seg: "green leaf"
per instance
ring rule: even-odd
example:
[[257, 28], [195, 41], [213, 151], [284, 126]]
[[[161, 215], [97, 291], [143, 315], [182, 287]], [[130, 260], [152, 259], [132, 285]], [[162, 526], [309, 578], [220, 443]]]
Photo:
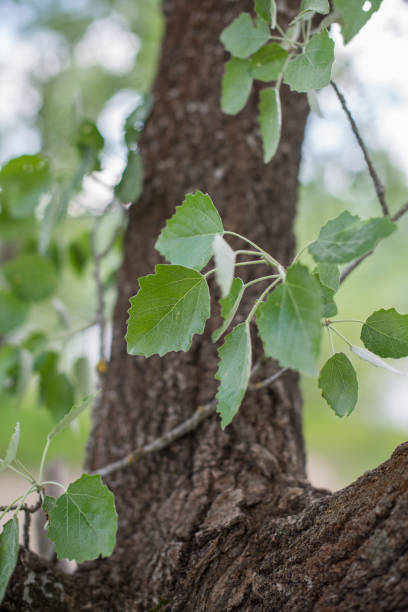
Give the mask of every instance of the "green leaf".
[[48, 297], [55, 291], [57, 285], [58, 277], [55, 269], [48, 259], [39, 255], [30, 253], [20, 255], [4, 264], [2, 269], [7, 280], [13, 290], [21, 299], [29, 301], [39, 301]]
[[377, 11], [380, 7], [382, 0], [370, 0], [370, 8], [367, 10], [363, 10], [363, 6], [366, 4], [365, 0], [334, 0], [334, 8], [340, 13], [342, 26], [341, 29], [345, 44], [347, 44], [360, 30], [370, 18], [373, 13]]
[[49, 162], [43, 155], [24, 155], [23, 156], [13, 159], [3, 166], [0, 172], [0, 184], [2, 191], [0, 196], [2, 205], [8, 210], [10, 217], [18, 219], [32, 216], [42, 194], [48, 189], [50, 182]]
[[216, 234], [223, 234], [224, 230], [220, 216], [209, 195], [196, 190], [196, 194], [187, 194], [182, 205], [176, 208], [176, 212], [168, 222], [159, 237], [155, 247], [164, 257], [173, 264], [183, 264], [195, 269], [200, 270], [207, 264], [212, 255], [212, 244]]
[[155, 275], [149, 275], [139, 279], [140, 289], [137, 295], [130, 299], [131, 305], [127, 327], [126, 339], [128, 352], [133, 355], [143, 355], [147, 357], [156, 353], [161, 356], [170, 351], [188, 350], [191, 345], [193, 335], [203, 333], [205, 323], [210, 314], [210, 297], [207, 283], [204, 277], [195, 270], [181, 266], [171, 265], [157, 265]]
[[14, 514], [13, 518], [8, 521], [4, 524], [3, 530], [0, 536], [0, 603], [3, 600], [7, 586], [17, 564], [19, 547], [19, 530], [17, 517]]
[[92, 372], [89, 360], [86, 356], [82, 356], [77, 359], [74, 363], [73, 368], [73, 375], [76, 383], [75, 386], [78, 392], [80, 398], [87, 396], [92, 392]]
[[226, 241], [218, 234], [214, 237], [213, 244], [213, 249], [216, 268], [216, 280], [221, 289], [222, 295], [224, 297], [228, 296], [232, 284], [235, 266], [235, 253]]
[[51, 496], [45, 495], [42, 507], [47, 516], [47, 520], [49, 520], [49, 514], [55, 505], [57, 500], [57, 499]]
[[0, 389], [11, 391], [15, 391], [18, 381], [20, 370], [20, 348], [14, 345], [4, 345], [0, 347]]
[[263, 47], [254, 54], [250, 59], [250, 73], [255, 79], [267, 82], [276, 80], [278, 78], [288, 56], [288, 52], [276, 43], [272, 43]]
[[69, 244], [68, 251], [69, 262], [77, 274], [80, 275], [84, 272], [87, 264], [91, 259], [91, 239], [90, 232], [84, 232]]
[[319, 263], [315, 269], [317, 273], [322, 284], [330, 289], [335, 292], [338, 290], [340, 282], [340, 274], [338, 266], [334, 264], [324, 263]]
[[221, 383], [216, 396], [218, 403], [217, 411], [221, 416], [221, 425], [222, 429], [229, 425], [236, 414], [239, 408], [247, 388], [250, 376], [252, 355], [250, 334], [248, 322], [244, 322], [236, 326], [225, 338], [225, 342], [218, 351], [220, 359], [219, 367], [215, 377]]
[[331, 76], [331, 69], [334, 59], [334, 43], [329, 36], [325, 29], [320, 33], [315, 33], [306, 46], [303, 54], [296, 57], [289, 62], [284, 72], [284, 82], [289, 85], [291, 89], [299, 92], [303, 92], [324, 87], [329, 84]]
[[267, 23], [271, 24], [273, 30], [276, 26], [276, 12], [277, 12], [275, 0], [255, 0], [255, 10], [258, 16], [265, 20]]
[[6, 334], [23, 324], [27, 319], [29, 310], [27, 304], [16, 297], [12, 292], [1, 289], [0, 292], [0, 335]]
[[312, 274], [319, 284], [322, 306], [321, 316], [324, 318], [329, 318], [334, 316], [338, 313], [337, 307], [334, 301], [334, 291], [328, 287], [322, 284], [317, 273], [318, 272], [312, 272]]
[[258, 20], [256, 28], [253, 24], [251, 17], [248, 13], [241, 13], [230, 25], [223, 30], [220, 39], [226, 50], [230, 52], [233, 57], [240, 58], [246, 58], [255, 52], [269, 39], [270, 35], [269, 28], [263, 19]]
[[351, 413], [355, 407], [358, 397], [358, 384], [355, 371], [350, 361], [343, 352], [333, 355], [326, 363], [321, 370], [318, 383], [319, 388], [322, 390], [322, 395], [326, 400], [337, 416], [342, 417]]
[[367, 319], [362, 328], [360, 337], [367, 349], [382, 357], [399, 358], [408, 356], [408, 314], [401, 315], [393, 308], [387, 310], [383, 309], [376, 311]]
[[319, 353], [322, 329], [320, 316], [322, 307], [318, 283], [305, 266], [296, 264], [287, 269], [285, 282], [270, 294], [266, 302], [258, 308], [257, 322], [260, 336], [263, 342], [266, 354], [278, 360], [282, 366], [299, 370], [307, 374], [314, 374], [316, 370], [316, 361]]
[[233, 279], [233, 280], [229, 294], [225, 297], [220, 299], [221, 310], [221, 314], [224, 320], [223, 324], [212, 334], [212, 341], [215, 342], [220, 338], [232, 322], [242, 298], [244, 291], [244, 282], [238, 277]]
[[281, 131], [281, 107], [279, 93], [275, 88], [269, 88], [260, 92], [259, 121], [264, 153], [264, 162], [267, 163], [272, 159], [278, 149]]
[[241, 111], [244, 107], [248, 99], [251, 90], [253, 79], [250, 73], [250, 60], [242, 59], [231, 58], [225, 65], [222, 81], [221, 106], [223, 112], [227, 114], [234, 115]]
[[128, 148], [130, 148], [137, 144], [143, 131], [144, 124], [152, 109], [153, 105], [153, 99], [152, 95], [148, 94], [142, 96], [135, 109], [126, 117], [124, 129], [125, 133], [125, 141]]
[[80, 563], [87, 560], [93, 560], [99, 556], [106, 557], [112, 554], [115, 544], [117, 525], [117, 514], [115, 508], [113, 495], [106, 486], [102, 484], [100, 476], [83, 474], [79, 479], [69, 485], [67, 492], [59, 497], [55, 503], [47, 503], [46, 508], [49, 520], [47, 535], [54, 544], [58, 559], [73, 559]]
[[54, 437], [59, 433], [66, 429], [80, 414], [92, 404], [93, 396], [84, 398], [78, 405], [72, 407], [70, 411], [55, 425], [48, 435], [48, 437], [50, 440]]
[[40, 382], [40, 396], [41, 400], [52, 415], [55, 421], [59, 421], [64, 415], [70, 411], [74, 403], [74, 393], [72, 385], [66, 374], [57, 372], [53, 370], [41, 375]]
[[100, 169], [100, 164], [99, 159], [100, 153], [104, 146], [104, 140], [95, 123], [89, 120], [85, 119], [78, 126], [75, 138], [75, 143], [81, 155], [82, 161], [83, 162], [77, 172], [77, 174], [74, 178], [72, 188], [76, 190], [78, 181], [82, 182], [82, 178], [86, 172], [96, 171]]
[[16, 457], [20, 436], [20, 424], [18, 421], [15, 426], [15, 429], [10, 439], [4, 460], [0, 460], [0, 472], [4, 471]]
[[22, 348], [23, 348], [29, 351], [33, 354], [37, 354], [39, 350], [42, 350], [47, 342], [47, 336], [42, 332], [37, 331], [30, 334], [22, 343]]
[[330, 8], [328, 0], [302, 0], [301, 7], [301, 11], [313, 11], [325, 15], [330, 12]]
[[321, 230], [318, 238], [313, 244], [309, 246], [309, 251], [316, 262], [335, 263], [346, 263], [372, 250], [380, 239], [386, 237], [396, 230], [397, 226], [386, 217], [374, 218], [364, 221], [357, 216], [351, 215], [348, 211], [344, 211], [336, 218], [328, 222]]
[[142, 193], [143, 185], [143, 168], [142, 161], [139, 151], [128, 151], [127, 165], [122, 176], [121, 180], [115, 188], [115, 195], [122, 203], [133, 203], [137, 201]]

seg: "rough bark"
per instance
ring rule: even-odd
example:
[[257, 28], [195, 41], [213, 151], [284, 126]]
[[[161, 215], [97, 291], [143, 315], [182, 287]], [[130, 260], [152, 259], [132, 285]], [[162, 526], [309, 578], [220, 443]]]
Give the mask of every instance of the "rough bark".
[[[112, 558], [83, 565], [74, 577], [57, 574], [54, 567], [23, 553], [2, 610], [101, 610], [144, 611], [154, 609], [202, 611], [253, 610], [401, 610], [408, 608], [406, 572], [408, 561], [407, 479], [408, 447], [399, 447], [390, 461], [335, 495], [312, 488], [306, 480], [301, 423], [301, 405], [296, 375], [287, 373], [273, 387], [249, 392], [234, 423], [223, 432], [215, 415], [203, 423], [198, 430], [137, 464], [111, 475], [106, 481], [115, 494], [120, 519], [117, 546]], [[256, 121], [257, 96], [252, 95], [246, 109], [237, 117], [225, 117], [219, 108], [220, 84], [224, 54], [218, 38], [221, 31], [241, 10], [249, 10], [252, 3], [241, 0], [174, 0], [165, 2], [167, 28], [155, 91], [155, 106], [144, 133], [142, 148], [146, 174], [143, 198], [132, 208], [125, 243], [125, 257], [119, 280], [119, 296], [115, 312], [112, 355], [102, 400], [96, 410], [87, 468], [96, 469], [150, 441], [188, 418], [197, 407], [213, 398], [215, 391], [216, 350], [208, 338], [218, 321], [210, 323], [203, 338], [195, 338], [190, 352], [146, 359], [126, 355], [124, 337], [129, 297], [137, 292], [137, 277], [150, 273], [160, 259], [153, 247], [160, 229], [187, 192], [197, 189], [209, 192], [220, 209], [226, 227], [254, 239], [286, 265], [293, 252], [293, 227], [297, 190], [297, 178], [307, 106], [305, 99], [282, 88], [284, 128], [278, 155], [268, 167], [263, 165]], [[289, 18], [294, 0], [281, 5], [281, 19]], [[277, 364], [265, 365], [259, 372], [260, 379], [272, 373]], [[255, 360], [260, 353], [259, 341], [255, 339]]]

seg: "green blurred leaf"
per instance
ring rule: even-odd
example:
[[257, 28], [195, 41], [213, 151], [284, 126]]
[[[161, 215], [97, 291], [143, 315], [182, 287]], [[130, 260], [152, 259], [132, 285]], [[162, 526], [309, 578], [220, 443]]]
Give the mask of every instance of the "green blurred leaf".
[[324, 397], [337, 416], [342, 417], [351, 413], [355, 407], [358, 397], [358, 384], [355, 371], [350, 361], [343, 352], [333, 355], [325, 364], [321, 370], [318, 383]]
[[7, 345], [7, 344], [0, 347], [0, 389], [6, 390], [8, 391], [15, 390], [18, 379], [20, 367], [20, 348], [14, 345]]
[[225, 342], [218, 351], [220, 359], [219, 367], [215, 377], [221, 383], [216, 396], [218, 403], [217, 411], [221, 416], [221, 425], [222, 429], [229, 425], [237, 412], [239, 408], [248, 385], [251, 369], [251, 361], [252, 357], [250, 333], [248, 323], [244, 322], [236, 326], [225, 338]]
[[13, 290], [21, 299], [29, 301], [39, 301], [48, 297], [53, 294], [56, 288], [58, 280], [57, 274], [55, 269], [48, 259], [39, 255], [31, 253], [24, 253], [20, 255], [4, 264], [2, 268], [5, 276]]
[[39, 373], [40, 376], [44, 376], [53, 371], [56, 372], [59, 360], [59, 356], [57, 352], [53, 351], [45, 351], [38, 356], [35, 361], [34, 366], [34, 371]]
[[255, 52], [269, 39], [270, 35], [269, 27], [263, 19], [257, 19], [257, 26], [254, 26], [251, 17], [248, 13], [241, 13], [232, 23], [223, 30], [220, 39], [226, 50], [230, 52], [233, 57], [240, 58], [246, 58]]
[[220, 338], [232, 322], [242, 298], [244, 291], [244, 284], [241, 278], [233, 278], [229, 294], [219, 300], [221, 307], [221, 314], [224, 320], [223, 324], [212, 334], [212, 341], [215, 342]]
[[340, 281], [340, 274], [338, 266], [334, 264], [324, 263], [320, 263], [316, 266], [315, 270], [319, 277], [321, 283], [330, 289], [335, 292], [338, 290]]
[[59, 421], [67, 413], [68, 413], [74, 404], [74, 393], [72, 385], [66, 374], [51, 370], [46, 373], [42, 373], [40, 377], [40, 400], [51, 414], [55, 421]]
[[301, 7], [301, 11], [313, 11], [325, 15], [330, 12], [330, 8], [328, 0], [302, 0]]
[[222, 296], [226, 297], [229, 293], [233, 279], [235, 266], [235, 253], [228, 243], [223, 238], [220, 234], [216, 234], [213, 241], [213, 249], [216, 268], [216, 280], [221, 290]]
[[76, 382], [76, 388], [80, 397], [86, 396], [90, 394], [92, 390], [92, 374], [90, 365], [89, 360], [86, 356], [82, 356], [77, 359], [74, 363], [73, 368], [73, 372], [74, 378]]
[[68, 250], [68, 254], [69, 262], [78, 275], [82, 274], [91, 258], [91, 241], [90, 232], [87, 231], [82, 233], [79, 237], [69, 243]]
[[81, 413], [91, 405], [93, 397], [86, 397], [77, 405], [72, 407], [63, 417], [53, 428], [48, 435], [48, 439], [52, 439], [54, 437], [59, 433], [65, 430]]
[[362, 327], [361, 334], [361, 339], [368, 350], [382, 357], [399, 358], [408, 356], [408, 314], [402, 315], [393, 308], [387, 310], [383, 309], [374, 312], [366, 321]]
[[264, 162], [267, 163], [273, 158], [278, 148], [280, 140], [282, 118], [281, 117], [281, 107], [279, 93], [275, 88], [268, 88], [260, 92], [259, 117], [259, 121], [264, 153]]
[[21, 423], [17, 422], [13, 433], [10, 439], [4, 460], [0, 460], [0, 472], [4, 471], [16, 457], [19, 442], [20, 438], [20, 424]]
[[47, 336], [42, 332], [36, 331], [29, 335], [22, 343], [22, 347], [29, 351], [35, 355], [39, 351], [43, 349], [47, 342]]
[[377, 11], [380, 7], [382, 0], [370, 0], [370, 6], [367, 11], [362, 9], [366, 3], [365, 0], [334, 0], [334, 6], [336, 10], [340, 12], [341, 18], [341, 30], [345, 44], [347, 44], [360, 30], [370, 18], [373, 13]]
[[105, 557], [111, 555], [115, 545], [117, 525], [117, 514], [115, 508], [113, 495], [106, 486], [102, 484], [100, 475], [91, 476], [84, 473], [79, 479], [69, 485], [67, 492], [59, 497], [55, 503], [46, 502], [46, 509], [49, 520], [47, 535], [54, 545], [58, 559], [73, 559], [80, 563], [87, 560], [95, 559], [99, 556]]
[[216, 234], [223, 234], [224, 230], [220, 216], [209, 195], [196, 190], [196, 193], [186, 195], [182, 205], [176, 208], [176, 212], [163, 228], [157, 241], [155, 247], [167, 260], [174, 264], [183, 264], [198, 270], [202, 269], [208, 262], [212, 255], [212, 244]]
[[137, 202], [143, 190], [143, 170], [142, 159], [139, 152], [129, 150], [127, 160], [127, 165], [122, 176], [121, 180], [115, 188], [115, 195], [122, 203]]
[[124, 129], [125, 135], [125, 141], [128, 148], [130, 148], [138, 143], [143, 130], [144, 124], [152, 109], [153, 105], [153, 99], [150, 94], [142, 96], [140, 101], [132, 112], [126, 117]]
[[258, 308], [257, 323], [260, 336], [263, 342], [266, 355], [278, 359], [282, 366], [299, 370], [306, 374], [314, 374], [316, 370], [316, 361], [319, 354], [322, 330], [321, 321], [321, 313], [322, 307], [318, 282], [310, 273], [307, 268], [298, 263], [287, 269], [285, 282], [272, 292], [265, 303]]
[[28, 305], [19, 299], [11, 292], [6, 290], [0, 289], [0, 334], [6, 334], [23, 324], [27, 319], [29, 311]]
[[275, 0], [255, 0], [255, 10], [258, 16], [265, 20], [267, 23], [271, 24], [272, 29], [274, 29], [276, 24], [276, 4]]
[[83, 120], [78, 126], [75, 138], [75, 143], [81, 156], [81, 164], [77, 170], [65, 196], [63, 196], [64, 203], [61, 209], [66, 210], [66, 200], [70, 198], [71, 194], [77, 190], [80, 186], [84, 175], [89, 172], [100, 170], [100, 153], [104, 146], [104, 140], [95, 123], [89, 120]]
[[0, 535], [0, 603], [3, 600], [8, 583], [15, 569], [18, 560], [19, 542], [19, 530], [17, 517], [14, 514], [13, 518], [6, 522]]
[[334, 43], [329, 36], [325, 29], [320, 33], [315, 33], [304, 49], [303, 54], [296, 57], [289, 62], [284, 72], [284, 81], [291, 89], [299, 92], [303, 92], [324, 87], [329, 84], [331, 76], [331, 69], [334, 59]]
[[248, 99], [251, 90], [253, 79], [250, 73], [250, 60], [233, 58], [225, 64], [222, 82], [221, 105], [222, 111], [227, 114], [234, 115], [241, 111], [244, 107]]
[[250, 59], [250, 73], [255, 79], [267, 82], [276, 80], [278, 78], [288, 56], [288, 52], [276, 43], [271, 43], [258, 50]]
[[32, 216], [40, 198], [41, 194], [48, 190], [50, 180], [49, 161], [43, 156], [38, 154], [36, 155], [26, 155], [13, 159], [3, 166], [0, 172], [0, 184], [2, 191], [0, 196], [1, 202], [7, 209], [11, 217], [15, 219]]
[[170, 351], [188, 350], [191, 344], [193, 335], [203, 333], [205, 323], [210, 314], [210, 299], [208, 287], [204, 277], [195, 270], [181, 266], [171, 265], [157, 265], [155, 275], [149, 275], [139, 279], [140, 289], [137, 295], [130, 299], [131, 305], [127, 327], [126, 339], [128, 352], [134, 355], [143, 355], [147, 357], [156, 353], [161, 356]]
[[384, 217], [370, 219], [363, 222], [357, 215], [353, 216], [347, 211], [343, 211], [338, 217], [328, 222], [321, 230], [318, 238], [308, 249], [316, 262], [335, 263], [346, 263], [372, 250], [380, 239], [388, 236], [396, 230], [397, 226], [388, 219]]

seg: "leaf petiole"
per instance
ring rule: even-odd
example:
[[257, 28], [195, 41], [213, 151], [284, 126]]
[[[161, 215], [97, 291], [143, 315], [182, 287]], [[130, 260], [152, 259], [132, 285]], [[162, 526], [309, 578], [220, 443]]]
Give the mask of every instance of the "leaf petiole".
[[248, 315], [245, 321], [249, 324], [255, 313], [260, 304], [261, 304], [266, 296], [281, 280], [281, 276], [280, 275], [264, 290], [260, 296], [256, 301], [253, 307]]
[[337, 329], [330, 325], [329, 324], [328, 328], [335, 332], [350, 348], [352, 345], [353, 344], [342, 335]]

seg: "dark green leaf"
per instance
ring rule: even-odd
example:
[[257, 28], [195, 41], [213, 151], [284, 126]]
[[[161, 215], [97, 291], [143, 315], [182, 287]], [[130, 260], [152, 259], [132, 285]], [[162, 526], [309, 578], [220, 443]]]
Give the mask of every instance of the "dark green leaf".
[[195, 270], [181, 266], [171, 265], [157, 265], [155, 275], [149, 275], [139, 279], [140, 289], [137, 295], [130, 299], [131, 305], [127, 327], [127, 346], [129, 354], [150, 356], [156, 353], [161, 356], [170, 351], [188, 350], [191, 344], [193, 335], [203, 333], [205, 323], [210, 314], [210, 297], [207, 283], [202, 275]]
[[155, 247], [167, 260], [174, 264], [183, 264], [198, 270], [202, 269], [208, 262], [212, 255], [212, 247], [215, 234], [223, 234], [224, 230], [220, 216], [209, 195], [198, 191], [194, 194], [188, 194], [181, 206], [177, 207], [176, 212], [163, 229], [159, 237]]
[[279, 360], [282, 366], [299, 370], [307, 374], [314, 374], [316, 370], [316, 361], [319, 353], [322, 329], [321, 322], [321, 312], [322, 308], [318, 283], [305, 267], [300, 264], [296, 264], [288, 268], [285, 282], [272, 292], [265, 303], [260, 306], [258, 310], [257, 322], [260, 335], [267, 355]]
[[47, 336], [42, 332], [37, 331], [29, 335], [22, 343], [22, 347], [29, 351], [35, 355], [39, 351], [43, 349], [47, 341]]
[[59, 421], [72, 407], [74, 403], [74, 394], [72, 385], [66, 374], [57, 372], [53, 370], [41, 375], [40, 382], [40, 396], [41, 400], [52, 415], [55, 421]]
[[56, 435], [66, 429], [83, 411], [89, 407], [92, 402], [93, 397], [87, 397], [82, 400], [78, 405], [72, 407], [63, 417], [53, 428], [48, 435], [48, 438], [51, 439]]
[[269, 88], [260, 92], [259, 121], [264, 153], [264, 162], [267, 163], [272, 159], [278, 149], [281, 131], [281, 107], [279, 93], [275, 88]]
[[217, 411], [221, 416], [221, 425], [222, 429], [229, 425], [239, 408], [248, 385], [251, 369], [251, 342], [248, 322], [244, 322], [236, 326], [225, 338], [225, 342], [218, 351], [220, 359], [219, 367], [215, 378], [221, 382], [216, 396], [218, 403]]
[[68, 250], [69, 262], [78, 275], [82, 274], [91, 258], [91, 238], [89, 232], [85, 232], [69, 244]]
[[269, 39], [270, 35], [269, 28], [263, 19], [257, 20], [257, 26], [254, 26], [251, 17], [248, 13], [241, 13], [228, 27], [223, 30], [220, 39], [226, 50], [230, 52], [233, 57], [240, 58], [246, 58], [255, 52]]
[[133, 151], [129, 151], [127, 161], [127, 165], [125, 169], [120, 182], [115, 188], [115, 195], [122, 203], [135, 203], [139, 198], [143, 189], [143, 169], [142, 160], [139, 152]]
[[153, 105], [153, 99], [150, 94], [142, 96], [140, 101], [135, 108], [127, 117], [125, 121], [124, 132], [125, 130], [125, 141], [128, 148], [131, 148], [138, 143], [143, 130], [144, 124], [152, 109]]
[[13, 159], [3, 166], [0, 172], [1, 202], [7, 209], [12, 218], [20, 218], [32, 216], [42, 194], [48, 189], [50, 181], [49, 163], [47, 159], [41, 155], [23, 155], [23, 156]]
[[233, 279], [233, 280], [229, 294], [225, 297], [220, 299], [221, 310], [221, 314], [224, 320], [223, 324], [217, 330], [213, 332], [212, 337], [213, 342], [216, 342], [222, 335], [230, 325], [235, 315], [242, 298], [244, 291], [244, 282], [238, 277]]
[[383, 309], [376, 311], [367, 319], [362, 328], [361, 333], [361, 339], [368, 350], [382, 357], [399, 358], [408, 356], [408, 314], [401, 315], [393, 308], [387, 310]]
[[296, 57], [289, 62], [284, 72], [284, 82], [289, 85], [291, 89], [299, 92], [303, 92], [324, 87], [330, 82], [331, 74], [331, 69], [334, 59], [334, 43], [329, 36], [325, 29], [320, 33], [315, 33], [306, 46], [303, 54]]
[[255, 10], [258, 16], [265, 20], [267, 23], [271, 24], [272, 29], [274, 29], [276, 24], [276, 4], [275, 0], [255, 0]]
[[8, 391], [17, 389], [16, 388], [20, 371], [20, 348], [14, 345], [4, 345], [0, 347], [0, 388]]
[[87, 560], [95, 559], [100, 555], [104, 557], [111, 555], [115, 544], [117, 525], [117, 514], [115, 508], [113, 495], [106, 486], [102, 484], [100, 475], [91, 476], [84, 473], [79, 479], [69, 485], [67, 492], [59, 497], [56, 502], [46, 503], [46, 509], [49, 520], [47, 535], [54, 543], [58, 559], [73, 559], [80, 563]]
[[316, 262], [335, 263], [346, 263], [372, 250], [380, 239], [386, 237], [396, 230], [397, 226], [387, 218], [383, 217], [370, 219], [366, 221], [362, 221], [358, 216], [351, 215], [348, 211], [344, 211], [336, 218], [328, 222], [321, 230], [318, 239], [309, 247], [309, 251]]
[[225, 64], [224, 73], [222, 81], [221, 107], [223, 112], [227, 114], [234, 115], [241, 111], [244, 107], [248, 99], [251, 90], [253, 79], [250, 73], [250, 61], [246, 59], [239, 59], [233, 58]]
[[10, 291], [0, 289], [0, 335], [5, 334], [22, 325], [27, 319], [29, 310], [27, 304], [19, 299]]
[[322, 391], [322, 395], [326, 400], [337, 416], [342, 417], [351, 413], [355, 407], [358, 397], [358, 384], [355, 371], [350, 361], [343, 352], [334, 355], [328, 360], [321, 370], [319, 378], [319, 387]]
[[334, 264], [323, 263], [319, 263], [315, 269], [317, 273], [322, 284], [330, 289], [335, 292], [338, 290], [340, 281], [340, 274], [338, 266]]
[[334, 0], [335, 9], [340, 12], [342, 26], [341, 28], [344, 41], [347, 44], [360, 30], [370, 18], [372, 14], [378, 10], [381, 4], [382, 0], [371, 0], [368, 10], [363, 10], [364, 5], [366, 4], [366, 0]]
[[263, 47], [252, 56], [250, 60], [250, 73], [255, 79], [267, 82], [277, 80], [286, 60], [288, 55], [287, 51], [274, 42]]
[[48, 297], [55, 291], [58, 279], [56, 271], [51, 262], [46, 258], [36, 254], [30, 253], [26, 254], [22, 254], [4, 264], [3, 271], [6, 278], [13, 290], [21, 299], [29, 301], [39, 301]]
[[75, 138], [75, 143], [80, 153], [82, 160], [80, 165], [69, 189], [70, 192], [77, 191], [85, 173], [100, 170], [100, 153], [104, 146], [104, 140], [95, 123], [89, 120], [83, 120], [78, 126]]
[[0, 603], [3, 600], [8, 583], [15, 569], [18, 560], [19, 540], [19, 530], [17, 517], [14, 514], [13, 518], [6, 522], [0, 537]]

